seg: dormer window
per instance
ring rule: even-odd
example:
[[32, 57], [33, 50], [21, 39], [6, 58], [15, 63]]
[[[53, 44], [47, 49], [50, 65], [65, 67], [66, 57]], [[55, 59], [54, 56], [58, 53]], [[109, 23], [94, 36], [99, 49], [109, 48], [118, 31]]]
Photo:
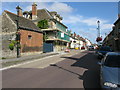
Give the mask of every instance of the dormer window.
[[56, 16], [54, 16], [54, 19], [56, 19]]

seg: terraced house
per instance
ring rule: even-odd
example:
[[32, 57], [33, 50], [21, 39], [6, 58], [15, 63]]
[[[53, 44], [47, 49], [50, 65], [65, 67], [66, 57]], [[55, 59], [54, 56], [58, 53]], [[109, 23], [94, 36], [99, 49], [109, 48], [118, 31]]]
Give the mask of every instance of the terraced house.
[[[51, 12], [50, 12], [46, 9], [38, 9], [37, 11], [37, 4], [33, 3], [32, 7], [32, 11], [29, 11], [32, 13], [29, 15], [29, 19], [33, 19], [32, 20], [37, 26], [41, 28], [41, 29], [44, 33], [44, 49], [42, 50], [46, 49], [45, 52], [50, 51], [59, 51], [63, 50], [67, 47], [69, 46], [70, 40], [70, 33], [71, 33], [68, 29], [68, 27], [63, 24], [62, 21], [63, 18], [56, 12], [55, 11]], [[44, 23], [45, 21], [46, 23], [46, 24]], [[40, 24], [42, 25], [39, 25]]]
[[[21, 53], [21, 55], [25, 55], [29, 53], [33, 53], [40, 52], [41, 54], [43, 47], [43, 34], [40, 30], [31, 20], [24, 18], [22, 13], [22, 9], [19, 7], [18, 15], [15, 14], [11, 12], [5, 10], [2, 14], [2, 56], [5, 57], [16, 57], [17, 53], [16, 47], [16, 43], [20, 42], [18, 43], [20, 44], [19, 48], [19, 53]], [[18, 35], [17, 32], [18, 34], [19, 32], [19, 37], [15, 36]], [[19, 14], [19, 18], [18, 16]]]

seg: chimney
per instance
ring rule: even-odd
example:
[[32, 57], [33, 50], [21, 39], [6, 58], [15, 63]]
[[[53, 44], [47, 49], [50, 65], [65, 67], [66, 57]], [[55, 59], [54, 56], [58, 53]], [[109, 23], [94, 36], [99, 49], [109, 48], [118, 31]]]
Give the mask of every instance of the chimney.
[[23, 16], [22, 10], [20, 6], [18, 6], [16, 7], [17, 11], [17, 15], [19, 16]]
[[32, 8], [32, 20], [38, 19], [37, 18], [37, 4], [35, 3], [33, 3]]

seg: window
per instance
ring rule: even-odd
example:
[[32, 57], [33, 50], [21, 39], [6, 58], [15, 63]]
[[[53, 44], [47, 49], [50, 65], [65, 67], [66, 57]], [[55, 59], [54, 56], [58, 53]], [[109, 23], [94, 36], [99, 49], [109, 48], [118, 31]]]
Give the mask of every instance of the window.
[[119, 34], [120, 32], [120, 27], [118, 30]]
[[104, 65], [110, 67], [119, 67], [120, 69], [120, 55], [110, 55], [106, 57]]
[[109, 47], [101, 47], [100, 50], [103, 51], [111, 51], [111, 48]]
[[28, 35], [28, 38], [29, 40], [33, 38], [32, 37], [31, 35]]
[[61, 37], [64, 38], [64, 33], [61, 33]]
[[66, 29], [66, 33], [68, 30], [69, 29]]

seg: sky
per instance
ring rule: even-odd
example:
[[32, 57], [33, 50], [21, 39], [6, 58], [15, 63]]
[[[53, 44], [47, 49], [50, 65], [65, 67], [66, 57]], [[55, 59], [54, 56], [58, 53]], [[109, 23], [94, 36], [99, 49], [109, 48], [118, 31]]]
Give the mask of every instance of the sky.
[[[97, 31], [97, 22], [99, 19], [100, 23], [100, 31], [101, 35], [103, 38], [104, 40], [105, 34], [109, 34], [109, 33], [112, 29], [112, 27], [115, 21], [117, 20], [118, 16], [118, 3], [116, 2], [36, 2], [38, 6], [36, 7], [39, 9], [45, 8], [50, 11], [57, 11], [63, 18], [63, 24], [65, 24], [68, 28], [68, 30], [72, 30], [72, 32], [76, 32], [76, 34], [78, 34], [84, 38], [87, 38], [93, 42], [91, 43], [96, 43]], [[15, 9], [17, 5], [20, 5], [24, 12], [25, 11], [30, 11], [32, 7], [33, 6], [31, 6], [33, 2], [2, 2], [2, 13], [5, 10], [12, 11], [10, 12], [16, 13], [16, 9]]]

